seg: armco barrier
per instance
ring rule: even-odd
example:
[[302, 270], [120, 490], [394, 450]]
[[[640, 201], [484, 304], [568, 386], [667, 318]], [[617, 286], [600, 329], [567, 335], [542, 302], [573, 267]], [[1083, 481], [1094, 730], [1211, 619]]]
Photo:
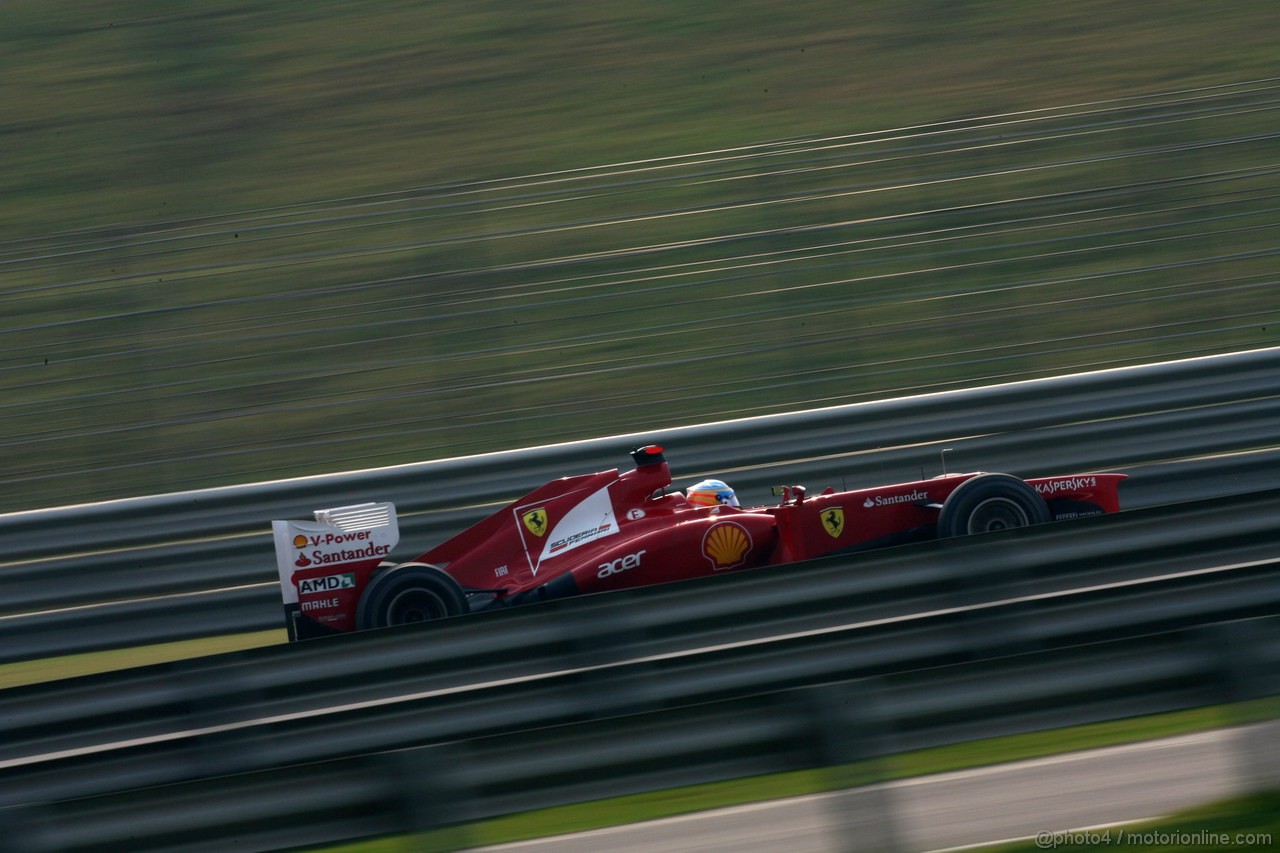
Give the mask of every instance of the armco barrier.
[[[876, 781], [875, 764], [852, 764], [907, 749], [1265, 696], [1280, 692], [1280, 619], [1268, 618], [1026, 654], [1006, 654], [986, 660], [516, 732], [396, 752], [385, 752], [79, 799], [0, 810], [8, 848], [18, 853], [129, 850], [271, 850], [452, 826], [504, 814], [631, 793], [811, 767], [829, 767], [834, 784], [855, 785]], [[843, 810], [837, 818], [845, 831], [886, 851], [902, 848], [894, 833], [892, 793], [884, 788], [873, 809]], [[465, 829], [434, 838], [436, 849], [467, 846]], [[1238, 679], [1240, 650], [1247, 650], [1248, 681]]]
[[[1116, 581], [1275, 557], [1280, 551], [1280, 488], [1264, 492], [1155, 508], [1001, 533], [970, 540], [940, 541], [694, 581], [555, 602], [430, 624], [267, 648], [0, 692], [0, 714], [25, 705], [39, 705], [45, 715], [66, 684], [80, 691], [99, 682], [105, 695], [118, 696], [131, 680], [165, 679], [180, 671], [199, 681], [204, 671], [247, 665], [263, 670], [263, 685], [275, 685], [296, 697], [313, 671], [318, 682], [338, 671], [377, 683], [392, 677], [402, 686], [406, 671], [421, 673], [431, 687], [442, 671], [473, 671], [481, 655], [485, 664], [518, 659], [520, 672], [534, 671], [541, 648], [555, 654], [562, 623], [578, 614], [601, 614], [587, 621], [648, 638], [640, 653], [664, 653], [730, 639], [741, 639], [917, 612], [925, 596], [964, 593], [966, 603], [1021, 594], [1044, 594]], [[21, 635], [4, 636], [5, 643], [21, 643]], [[4, 716], [0, 722], [12, 729], [14, 719]], [[85, 703], [77, 698], [68, 704], [79, 709]]]
[[1209, 619], [1273, 613], [1280, 607], [1280, 593], [1273, 579], [1278, 567], [1274, 562], [1228, 578], [1193, 578], [1181, 583], [1152, 582], [1113, 590], [1111, 596], [1065, 596], [986, 609], [937, 614], [717, 650], [632, 663], [592, 664], [568, 655], [564, 671], [497, 683], [484, 683], [238, 724], [205, 693], [211, 687], [224, 687], [251, 708], [255, 700], [230, 678], [199, 685], [171, 684], [168, 700], [191, 710], [176, 733], [123, 742], [114, 734], [106, 744], [5, 763], [0, 802], [18, 803], [66, 798], [397, 748], [445, 742], [591, 718], [602, 719], [646, 709], [668, 708], [851, 677], [911, 671], [1032, 650], [1058, 649], [1095, 638], [1124, 637], [1179, 625], [1198, 625]]
[[943, 448], [952, 467], [1040, 474], [1117, 468], [1134, 474], [1121, 493], [1128, 508], [1274, 486], [1280, 470], [1280, 452], [1271, 450], [1280, 404], [1276, 390], [1279, 349], [805, 412], [416, 465], [0, 516], [0, 546], [10, 563], [0, 566], [0, 634], [25, 638], [23, 643], [0, 643], [6, 661], [278, 627], [279, 621], [268, 520], [305, 515], [318, 506], [372, 499], [394, 499], [402, 510], [402, 554], [418, 553], [490, 512], [493, 505], [557, 475], [618, 466], [630, 445], [654, 439], [671, 443], [679, 483], [711, 473], [729, 477], [749, 501], [766, 502], [768, 487], [780, 481], [848, 485], [911, 479], [939, 470]]
[[[0, 662], [34, 659], [72, 652], [131, 646], [223, 633], [281, 628], [282, 620], [277, 581], [271, 580], [262, 584], [184, 595], [153, 596], [75, 609], [67, 608], [27, 615], [0, 618]], [[1250, 534], [1239, 538], [1240, 545], [1265, 544], [1271, 534], [1270, 520], [1256, 508], [1272, 500], [1264, 491], [1231, 503], [1231, 499], [1168, 511], [1188, 514], [1214, 513], [1213, 506], [1220, 506], [1214, 524], [1228, 525], [1236, 531], [1241, 524], [1250, 525]], [[1170, 524], [1157, 527], [1165, 542], [1186, 542], [1186, 537], [1207, 535], [1198, 525]], [[1072, 525], [1046, 528], [1036, 533], [1047, 537], [1045, 548], [1058, 548], [1059, 536], [1071, 541]], [[178, 561], [181, 568], [166, 569], [171, 573], [202, 572], [204, 564], [194, 560]], [[1150, 516], [1126, 512], [1124, 525], [1145, 526]], [[271, 563], [270, 545], [264, 536], [256, 563]], [[1238, 489], [1239, 482], [1222, 473], [1207, 473], [1217, 484], [1230, 483]], [[1269, 556], [1262, 548], [1236, 557], [1250, 559]], [[244, 547], [227, 544], [242, 559], [246, 559]], [[859, 566], [878, 555], [866, 554], [856, 558]], [[1252, 454], [1247, 457], [1255, 473], [1260, 467]], [[85, 569], [91, 583], [100, 583], [93, 572]], [[1128, 494], [1132, 480], [1122, 485], [1122, 497]], [[1221, 464], [1242, 464], [1234, 456]], [[161, 560], [168, 559], [172, 552], [163, 548]], [[1153, 482], [1164, 484], [1165, 480], [1153, 475]], [[1025, 558], [1035, 562], [1039, 556], [1028, 554]], [[62, 585], [73, 583], [67, 576]]]
[[[1003, 470], [1024, 475], [1117, 469], [1132, 475], [1121, 491], [1127, 509], [1272, 488], [1280, 478], [1280, 449], [1224, 455], [1243, 443], [1253, 448], [1275, 442], [1273, 424], [1280, 420], [1280, 396], [1259, 418], [1245, 417], [1246, 403], [1197, 412], [1195, 419], [1169, 414], [1012, 434], [967, 437], [945, 442], [951, 466], [971, 470]], [[183, 541], [181, 532], [144, 546], [26, 561], [0, 568], [0, 614], [27, 614], [52, 609], [275, 582], [274, 557], [266, 518], [255, 531], [226, 539]], [[937, 448], [914, 447], [724, 472], [748, 502], [769, 502], [769, 488], [781, 482], [853, 487], [916, 478], [939, 471], [941, 454]], [[396, 551], [410, 556], [458, 532], [494, 511], [493, 502], [479, 506], [401, 513], [402, 546]], [[293, 516], [306, 517], [319, 503], [295, 506]], [[626, 459], [620, 455], [601, 468], [622, 465]], [[791, 436], [778, 436], [779, 442], [791, 443]], [[494, 494], [492, 501], [511, 496]], [[671, 455], [686, 455], [679, 447]]]
[[1068, 424], [1259, 400], [1275, 395], [1280, 368], [1280, 347], [1253, 351], [776, 415], [386, 468], [0, 515], [0, 537], [7, 560], [28, 559], [79, 551], [261, 530], [264, 520], [295, 515], [301, 507], [328, 506], [368, 499], [392, 500], [406, 512], [451, 508], [515, 496], [566, 473], [614, 468], [635, 443], [657, 442], [680, 449], [676, 463], [712, 472], [792, 460], [798, 446], [808, 455], [841, 454], [972, 436], [1027, 431]]
[[[62, 798], [137, 786], [562, 722], [584, 712], [611, 715], [850, 677], [947, 664], [975, 656], [1050, 648], [1280, 611], [1280, 577], [1274, 564], [1280, 491], [1002, 533], [974, 541], [945, 541], [879, 554], [827, 559], [715, 579], [556, 602], [499, 613], [19, 688], [0, 693], [0, 803]], [[1239, 562], [1261, 552], [1272, 557], [1267, 562]]]

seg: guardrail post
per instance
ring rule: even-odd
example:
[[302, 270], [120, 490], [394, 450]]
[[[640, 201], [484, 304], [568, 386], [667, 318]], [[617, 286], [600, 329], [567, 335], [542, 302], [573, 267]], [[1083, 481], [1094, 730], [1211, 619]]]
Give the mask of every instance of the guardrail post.
[[229, 667], [190, 670], [180, 664], [172, 664], [172, 672], [168, 680], [185, 705], [184, 725], [190, 729], [203, 729], [207, 732], [187, 740], [188, 746], [180, 755], [175, 755], [174, 778], [182, 780], [206, 778], [243, 771], [245, 757], [237, 743], [237, 731], [216, 731], [219, 726], [242, 721], [241, 708], [253, 706], [262, 700], [261, 690], [248, 686], [239, 669]]
[[645, 632], [623, 608], [611, 608], [602, 614], [596, 610], [568, 609], [556, 614], [558, 627], [565, 633], [568, 650], [562, 658], [566, 669], [585, 669], [580, 678], [568, 681], [566, 691], [581, 713], [590, 718], [621, 714], [641, 713], [655, 706], [647, 694], [645, 673], [653, 667], [647, 663], [630, 663], [620, 670], [614, 665], [634, 657], [634, 650], [644, 645]]
[[399, 805], [399, 824], [394, 831], [403, 834], [430, 833], [429, 849], [443, 853], [471, 847], [466, 820], [472, 810], [468, 808], [470, 794], [453, 768], [460, 767], [466, 760], [462, 744], [451, 743], [389, 752], [380, 756], [391, 795]]
[[9, 853], [45, 853], [56, 849], [41, 827], [49, 818], [46, 813], [50, 808], [40, 804], [28, 804], [20, 806], [0, 809], [0, 846]]
[[1242, 785], [1249, 791], [1273, 790], [1280, 787], [1280, 719], [1273, 715], [1261, 720], [1254, 718], [1248, 703], [1275, 695], [1280, 684], [1280, 672], [1260, 651], [1280, 626], [1280, 617], [1263, 619], [1250, 619], [1209, 626], [1209, 641], [1220, 662], [1225, 700], [1234, 706], [1231, 713], [1240, 718], [1239, 736], [1235, 742]]
[[800, 693], [807, 705], [818, 760], [837, 789], [831, 796], [829, 826], [834, 848], [852, 853], [871, 850], [895, 853], [903, 849], [898, 837], [890, 788], [885, 783], [886, 773], [882, 757], [890, 751], [883, 717], [875, 712], [880, 687], [877, 679], [869, 678], [850, 683], [826, 685]]
[[[963, 651], [968, 659], [976, 660], [998, 655], [1042, 651], [1042, 644], [1029, 640], [1030, 632], [1025, 627], [1028, 616], [1019, 608], [1005, 608], [997, 610], [971, 608], [1022, 595], [1027, 575], [1025, 563], [1008, 550], [983, 549], [976, 552], [960, 546], [942, 551], [939, 557], [946, 560], [951, 587], [950, 598], [953, 606], [960, 608], [957, 624], [957, 635], [960, 639], [959, 651]], [[982, 560], [982, 565], [975, 565], [974, 560]]]

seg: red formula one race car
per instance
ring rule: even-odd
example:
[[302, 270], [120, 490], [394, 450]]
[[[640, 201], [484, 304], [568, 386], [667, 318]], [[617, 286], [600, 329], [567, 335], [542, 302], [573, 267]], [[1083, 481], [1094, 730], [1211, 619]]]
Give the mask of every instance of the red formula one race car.
[[999, 473], [948, 474], [931, 479], [867, 489], [809, 494], [800, 486], [781, 488], [778, 505], [744, 508], [722, 481], [705, 481], [683, 493], [668, 491], [672, 478], [661, 447], [646, 446], [632, 452], [636, 467], [621, 474], [617, 469], [551, 481], [411, 561], [396, 563], [387, 559], [399, 540], [395, 509], [390, 503], [370, 503], [315, 512], [315, 521], [275, 521], [272, 526], [291, 640], [434, 619], [502, 606], [679, 580], [938, 537], [952, 537], [1117, 511], [1120, 474], [1089, 474], [1025, 480]]

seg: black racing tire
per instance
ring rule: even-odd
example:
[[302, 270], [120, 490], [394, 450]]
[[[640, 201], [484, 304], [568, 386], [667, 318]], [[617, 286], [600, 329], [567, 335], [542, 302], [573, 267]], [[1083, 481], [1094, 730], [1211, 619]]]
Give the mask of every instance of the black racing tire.
[[429, 621], [455, 616], [468, 611], [465, 593], [455, 580], [437, 567], [420, 563], [406, 563], [378, 572], [362, 594], [357, 609], [357, 626], [360, 630]]
[[979, 475], [962, 483], [945, 500], [938, 519], [937, 532], [939, 538], [949, 538], [1028, 526], [1051, 521], [1051, 515], [1045, 500], [1034, 488], [1019, 478], [1005, 474], [992, 473]]

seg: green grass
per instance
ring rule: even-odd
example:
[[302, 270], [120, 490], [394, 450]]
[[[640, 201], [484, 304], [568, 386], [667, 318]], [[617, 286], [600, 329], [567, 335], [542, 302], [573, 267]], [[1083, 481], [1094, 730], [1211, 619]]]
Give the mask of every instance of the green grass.
[[[1273, 2], [1244, 0], [1219, 10], [1196, 0], [1164, 2], [1159, 11], [1102, 0], [1048, 6], [1015, 2], [704, 2], [378, 2], [209, 0], [193, 10], [160, 0], [10, 0], [0, 36], [0, 86], [5, 92], [5, 164], [0, 181], [0, 449], [6, 456], [0, 511], [392, 464], [1273, 344], [1280, 306], [1272, 279], [1275, 219], [1271, 97], [1264, 91], [1214, 115], [1174, 107], [1078, 117], [1079, 109], [1026, 113], [1018, 124], [907, 138], [891, 129], [1208, 87], [1274, 75]], [[855, 134], [862, 144], [760, 158], [707, 181], [707, 164], [622, 172], [594, 167], [793, 139]], [[1192, 176], [1254, 168], [1212, 183]], [[570, 170], [563, 180], [517, 178]]]
[[923, 0], [846, 5], [828, 0], [806, 0], [783, 9], [762, 0], [699, 3], [572, 2], [522, 5], [466, 0], [351, 2], [282, 0], [269, 6], [222, 0], [179, 12], [162, 0], [81, 3], [64, 0], [14, 0], [7, 4], [0, 65], [16, 156], [5, 171], [3, 224], [11, 235], [210, 213], [486, 177], [522, 174], [740, 145], [788, 136], [854, 132], [1268, 76], [1274, 73], [1268, 2], [1246, 0], [1215, 11], [1191, 0], [1163, 4], [1160, 14], [1099, 0], [1045, 7], [1009, 2], [954, 4]]
[[287, 642], [286, 632], [282, 629], [235, 635], [228, 635], [125, 649], [80, 654], [0, 665], [0, 689], [123, 669], [237, 651]]
[[[499, 844], [621, 825], [756, 802], [836, 790], [854, 784], [910, 778], [1186, 734], [1275, 717], [1280, 711], [1280, 698], [1236, 705], [1220, 706], [1080, 726], [1065, 729], [1001, 737], [900, 754], [872, 764], [792, 772], [646, 793], [523, 813], [422, 835], [380, 839], [322, 848], [329, 853], [385, 853], [402, 850], [443, 849]], [[1246, 810], [1271, 799], [1240, 801]], [[1224, 808], [1234, 816], [1237, 804]]]

